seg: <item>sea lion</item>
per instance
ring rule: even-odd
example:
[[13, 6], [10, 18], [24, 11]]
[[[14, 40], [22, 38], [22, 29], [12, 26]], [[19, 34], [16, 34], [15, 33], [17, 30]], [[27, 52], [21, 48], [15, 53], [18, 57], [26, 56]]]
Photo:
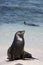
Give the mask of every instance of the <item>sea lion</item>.
[[24, 47], [25, 43], [24, 36], [25, 31], [18, 31], [17, 33], [16, 31], [13, 42], [11, 46], [8, 50], [7, 52], [8, 58], [10, 61], [17, 59], [23, 59], [28, 58], [32, 58], [32, 55], [29, 53], [25, 51], [24, 52]]
[[16, 31], [13, 42], [11, 46], [8, 50], [7, 53], [9, 61], [10, 60], [14, 60], [15, 59], [20, 58], [20, 57], [24, 52], [24, 46], [25, 42], [24, 39], [24, 35], [25, 31], [18, 31], [17, 33]]
[[30, 26], [39, 26], [39, 25], [32, 23], [28, 23], [24, 21], [24, 24]]

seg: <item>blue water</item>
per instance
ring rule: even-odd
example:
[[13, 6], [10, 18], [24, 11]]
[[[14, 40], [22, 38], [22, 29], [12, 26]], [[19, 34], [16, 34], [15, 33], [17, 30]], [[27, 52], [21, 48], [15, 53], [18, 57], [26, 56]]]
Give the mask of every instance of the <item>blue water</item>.
[[12, 23], [25, 22], [23, 21], [30, 22], [37, 22], [35, 23], [39, 22], [43, 22], [43, 0], [0, 0], [0, 24], [3, 23]]

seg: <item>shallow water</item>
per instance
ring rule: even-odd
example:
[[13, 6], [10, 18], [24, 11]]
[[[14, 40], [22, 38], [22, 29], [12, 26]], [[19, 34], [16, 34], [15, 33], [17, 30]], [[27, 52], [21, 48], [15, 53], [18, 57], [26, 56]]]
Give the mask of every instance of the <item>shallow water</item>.
[[[35, 45], [37, 47], [39, 46], [39, 48], [43, 48], [43, 26], [35, 27], [34, 26], [27, 26], [27, 25], [23, 25], [24, 24], [16, 23], [16, 24], [4, 24], [0, 26], [0, 41], [1, 43], [0, 44], [3, 44], [3, 43], [6, 44], [6, 40], [8, 43], [13, 41], [14, 36], [17, 31], [19, 31], [19, 30], [25, 30], [25, 35], [24, 35], [25, 40], [27, 40], [25, 42], [27, 42], [26, 44], [30, 45], [30, 46], [34, 46]], [[4, 40], [2, 41], [2, 40]], [[28, 43], [28, 42], [30, 42]], [[8, 40], [8, 41], [7, 40]]]

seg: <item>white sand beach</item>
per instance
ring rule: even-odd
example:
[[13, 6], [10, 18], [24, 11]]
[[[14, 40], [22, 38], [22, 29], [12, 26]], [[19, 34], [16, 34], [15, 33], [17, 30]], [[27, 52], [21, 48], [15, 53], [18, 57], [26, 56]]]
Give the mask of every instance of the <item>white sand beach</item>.
[[[35, 27], [30, 26], [26, 26], [23, 24], [4, 24], [0, 26], [0, 65], [43, 65], [43, 26]], [[14, 34], [17, 33], [15, 32], [19, 30], [25, 30], [25, 36], [24, 34], [25, 42], [25, 50], [30, 53], [33, 54], [31, 55], [37, 59], [32, 60], [34, 59], [21, 60], [16, 60], [8, 62], [7, 61], [7, 49], [11, 46], [14, 36]]]

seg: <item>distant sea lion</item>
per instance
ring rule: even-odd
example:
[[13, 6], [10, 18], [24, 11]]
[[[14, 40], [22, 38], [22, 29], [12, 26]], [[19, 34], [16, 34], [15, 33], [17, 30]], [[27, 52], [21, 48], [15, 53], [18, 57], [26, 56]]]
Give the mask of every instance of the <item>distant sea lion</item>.
[[28, 23], [24, 21], [24, 24], [30, 26], [39, 26], [39, 25], [32, 23]]
[[25, 51], [24, 52], [24, 47], [25, 43], [24, 36], [25, 31], [18, 31], [17, 33], [16, 31], [13, 42], [11, 46], [8, 50], [7, 52], [8, 58], [10, 61], [17, 59], [21, 59], [28, 58], [32, 58], [32, 55], [29, 53]]

